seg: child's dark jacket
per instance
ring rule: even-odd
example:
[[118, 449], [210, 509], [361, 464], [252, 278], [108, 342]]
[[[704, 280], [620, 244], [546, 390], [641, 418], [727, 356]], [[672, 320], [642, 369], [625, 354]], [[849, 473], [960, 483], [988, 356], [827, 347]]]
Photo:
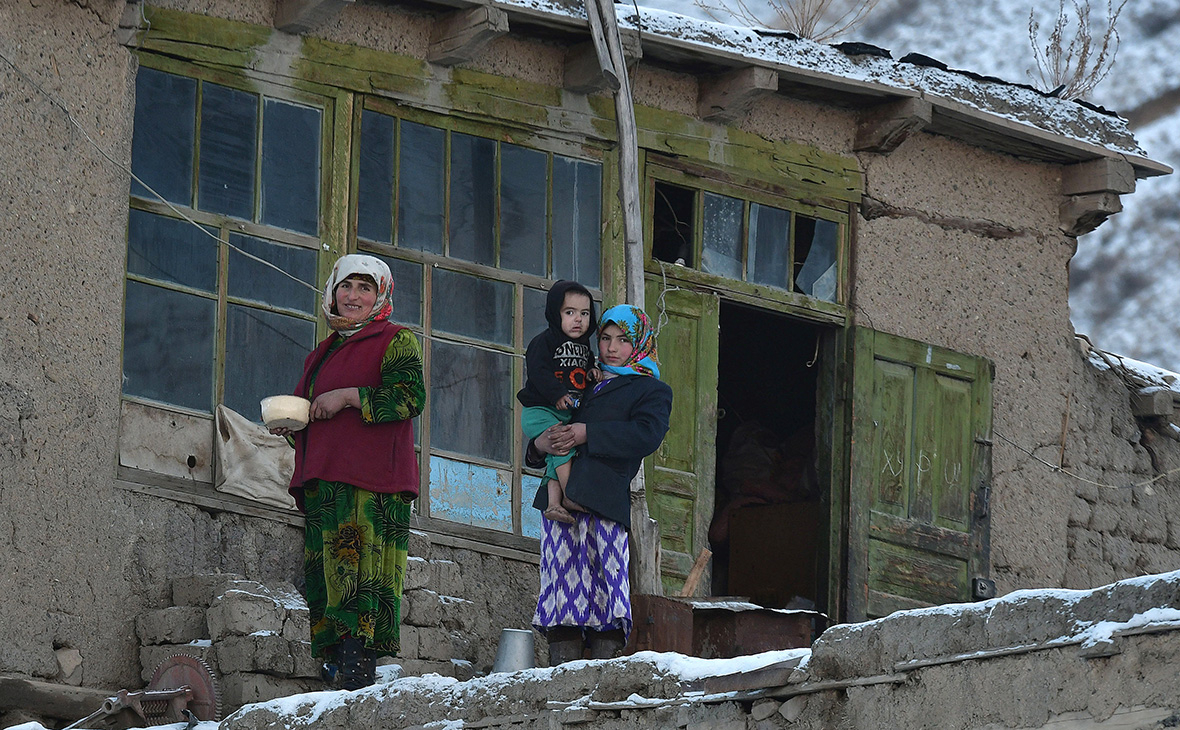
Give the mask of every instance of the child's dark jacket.
[[566, 293], [572, 291], [590, 296], [588, 291], [576, 282], [563, 280], [557, 282], [547, 294], [545, 316], [549, 326], [530, 341], [525, 356], [526, 383], [516, 396], [524, 407], [541, 406], [553, 407], [564, 395], [569, 394], [579, 398], [587, 385], [587, 374], [596, 364], [589, 342], [596, 328], [596, 314], [593, 299], [590, 300], [590, 325], [587, 332], [577, 339], [569, 338], [561, 329], [561, 311]]

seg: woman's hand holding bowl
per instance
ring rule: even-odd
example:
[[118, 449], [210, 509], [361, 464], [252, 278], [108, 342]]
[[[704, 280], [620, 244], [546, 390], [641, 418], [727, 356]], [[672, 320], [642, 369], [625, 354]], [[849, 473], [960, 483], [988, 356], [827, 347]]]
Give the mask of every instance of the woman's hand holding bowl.
[[323, 420], [328, 420], [347, 407], [360, 408], [359, 390], [353, 387], [333, 390], [319, 395], [313, 400], [310, 409], [310, 417], [312, 421]]

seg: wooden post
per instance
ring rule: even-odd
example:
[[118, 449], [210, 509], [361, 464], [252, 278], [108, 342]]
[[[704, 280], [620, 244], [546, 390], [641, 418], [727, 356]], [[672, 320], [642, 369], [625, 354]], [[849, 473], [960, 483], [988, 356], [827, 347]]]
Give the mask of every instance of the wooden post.
[[[620, 202], [623, 210], [623, 225], [625, 254], [626, 302], [641, 308], [645, 305], [641, 199], [639, 177], [638, 138], [630, 80], [612, 0], [585, 0], [585, 6], [596, 53], [606, 52], [609, 57], [599, 59], [604, 69], [610, 69], [620, 85], [614, 93], [619, 149]], [[649, 515], [646, 499], [644, 471], [642, 467], [631, 483], [631, 528], [630, 537], [631, 559], [631, 591], [637, 594], [663, 595], [659, 550], [660, 546], [659, 526]]]

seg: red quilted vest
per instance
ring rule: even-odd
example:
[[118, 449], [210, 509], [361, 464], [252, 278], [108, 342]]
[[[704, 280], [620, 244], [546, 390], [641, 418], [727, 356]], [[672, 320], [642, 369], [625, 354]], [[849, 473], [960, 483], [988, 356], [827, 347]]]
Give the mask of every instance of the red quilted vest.
[[[295, 449], [295, 469], [289, 490], [303, 510], [302, 487], [313, 478], [346, 483], [372, 492], [391, 493], [408, 492], [417, 497], [419, 486], [419, 469], [414, 447], [411, 420], [369, 424], [364, 422], [358, 409], [347, 407], [326, 421], [315, 421], [294, 435]], [[307, 357], [303, 375], [295, 390], [296, 395], [308, 397], [309, 380], [319, 367], [315, 380], [315, 393], [320, 394], [339, 388], [350, 387], [379, 386], [381, 382], [380, 364], [389, 343], [403, 327], [382, 320], [370, 324], [349, 338], [338, 349], [326, 356], [329, 347], [339, 336], [335, 334], [328, 337]]]

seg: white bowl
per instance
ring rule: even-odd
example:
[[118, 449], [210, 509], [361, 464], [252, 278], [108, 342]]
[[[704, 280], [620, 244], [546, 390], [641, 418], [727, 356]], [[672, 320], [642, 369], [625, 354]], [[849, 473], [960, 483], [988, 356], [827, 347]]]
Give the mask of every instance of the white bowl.
[[284, 428], [294, 430], [299, 430], [307, 426], [309, 418], [310, 401], [302, 397], [290, 395], [277, 395], [261, 399], [261, 413], [264, 424], [269, 428]]

